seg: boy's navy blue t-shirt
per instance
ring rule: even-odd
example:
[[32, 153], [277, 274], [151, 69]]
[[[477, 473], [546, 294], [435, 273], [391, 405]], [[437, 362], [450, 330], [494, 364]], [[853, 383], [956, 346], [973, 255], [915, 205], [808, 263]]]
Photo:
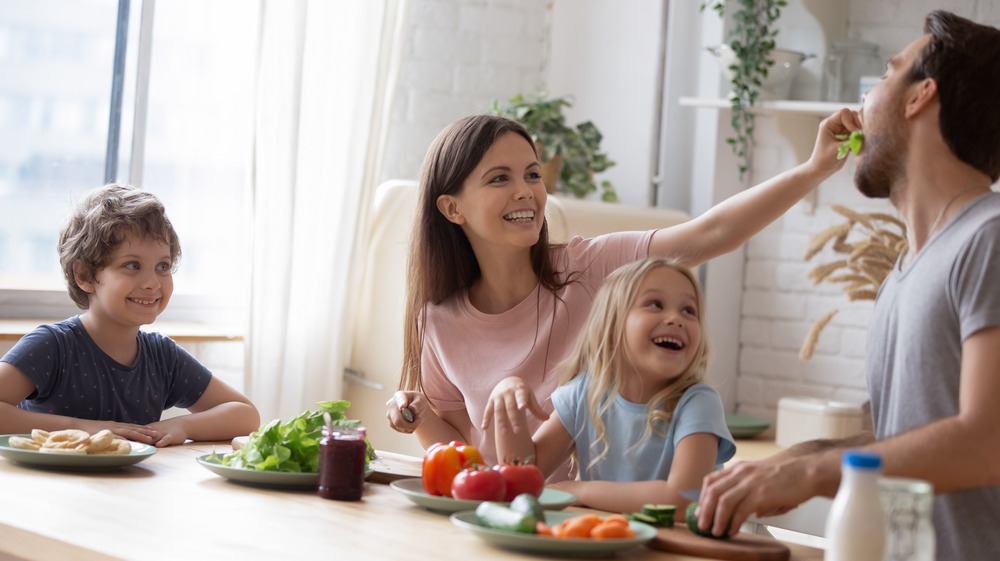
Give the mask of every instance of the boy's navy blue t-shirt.
[[17, 368], [34, 383], [36, 390], [17, 406], [22, 409], [77, 418], [146, 424], [160, 420], [163, 411], [171, 407], [190, 407], [201, 397], [212, 377], [211, 372], [169, 338], [156, 333], [138, 332], [138, 356], [132, 366], [124, 366], [103, 352], [87, 333], [79, 318], [75, 316], [58, 323], [40, 326], [22, 338], [2, 359]]

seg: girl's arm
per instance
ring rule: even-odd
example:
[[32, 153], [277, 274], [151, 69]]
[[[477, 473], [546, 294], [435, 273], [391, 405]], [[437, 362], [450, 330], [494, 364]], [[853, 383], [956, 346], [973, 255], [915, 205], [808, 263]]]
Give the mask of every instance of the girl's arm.
[[213, 376], [203, 394], [188, 410], [191, 413], [153, 423], [149, 426], [160, 434], [154, 445], [160, 447], [183, 443], [187, 438], [198, 441], [225, 440], [238, 436], [249, 434], [260, 427], [260, 416], [257, 409], [248, 398], [218, 378]]
[[649, 253], [656, 256], [663, 255], [677, 257], [686, 267], [694, 267], [715, 257], [733, 251], [780, 216], [823, 181], [842, 168], [846, 161], [837, 159], [838, 134], [846, 134], [862, 127], [857, 114], [846, 108], [821, 122], [812, 154], [808, 161], [752, 188], [743, 191], [723, 201], [696, 218], [675, 226], [658, 230], [651, 240]]
[[643, 504], [669, 504], [677, 506], [676, 519], [681, 522], [688, 500], [680, 495], [680, 490], [701, 489], [702, 479], [713, 471], [720, 438], [710, 433], [696, 433], [683, 438], [676, 447], [667, 480], [638, 481], [633, 482], [589, 481], [567, 481], [556, 483], [550, 486], [575, 494], [578, 498], [578, 504], [602, 510], [617, 512], [640, 512]]
[[[567, 459], [574, 449], [574, 441], [554, 411], [542, 424], [532, 437], [524, 429], [516, 432], [506, 429], [498, 423], [495, 430], [498, 457], [501, 461], [517, 459], [533, 462], [547, 478]], [[522, 426], [527, 426], [523, 409], [520, 413]]]

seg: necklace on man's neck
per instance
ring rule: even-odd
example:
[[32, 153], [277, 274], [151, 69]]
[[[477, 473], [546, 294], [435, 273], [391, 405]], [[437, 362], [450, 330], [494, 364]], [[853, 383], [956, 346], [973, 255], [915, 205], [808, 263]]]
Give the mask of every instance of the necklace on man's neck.
[[931, 226], [925, 240], [925, 244], [937, 233], [937, 229], [942, 226], [941, 222], [950, 206], [959, 198], [963, 195], [976, 188], [990, 188], [992, 184], [988, 183], [973, 182], [962, 188], [947, 201], [938, 214]]

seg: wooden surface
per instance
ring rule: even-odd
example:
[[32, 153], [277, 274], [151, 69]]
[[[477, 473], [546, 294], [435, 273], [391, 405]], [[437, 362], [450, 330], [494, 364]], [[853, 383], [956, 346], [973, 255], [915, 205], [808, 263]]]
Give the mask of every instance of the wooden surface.
[[[110, 472], [64, 472], [25, 467], [0, 457], [0, 554], [32, 561], [72, 561], [218, 559], [264, 560], [287, 559], [385, 559], [479, 561], [525, 559], [533, 556], [492, 548], [472, 534], [452, 524], [447, 516], [425, 510], [384, 484], [367, 482], [362, 502], [325, 501], [314, 492], [262, 489], [232, 483], [200, 466], [194, 458], [213, 451], [229, 452], [229, 443], [200, 443], [166, 448], [136, 466]], [[638, 560], [692, 560], [698, 557], [669, 554], [642, 547], [618, 554], [618, 558]], [[793, 560], [820, 560], [822, 551], [791, 545]], [[416, 458], [391, 458], [398, 470], [411, 469]]]
[[[728, 561], [786, 561], [790, 559], [790, 549], [785, 545], [770, 538], [742, 533], [730, 539], [723, 540], [700, 536], [689, 531], [686, 526], [677, 525], [673, 528], [665, 528], [658, 530], [658, 534], [648, 546], [656, 549], [688, 555]], [[811, 557], [799, 557], [799, 559], [807, 559]]]

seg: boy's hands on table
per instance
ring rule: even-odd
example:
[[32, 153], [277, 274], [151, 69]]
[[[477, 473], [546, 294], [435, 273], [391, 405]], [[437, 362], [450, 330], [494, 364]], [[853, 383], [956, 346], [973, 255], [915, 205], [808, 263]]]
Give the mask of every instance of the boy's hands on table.
[[127, 423], [104, 421], [88, 420], [80, 419], [76, 424], [75, 428], [86, 431], [91, 434], [95, 434], [105, 429], [110, 430], [115, 436], [123, 439], [153, 445], [161, 438], [159, 432], [151, 425], [139, 425]]
[[526, 421], [526, 413], [529, 412], [539, 419], [544, 420], [548, 419], [549, 415], [538, 402], [532, 389], [523, 379], [516, 377], [507, 377], [497, 384], [490, 395], [486, 406], [481, 424], [481, 430], [486, 430], [493, 422], [501, 432], [519, 433], [522, 428], [527, 428]]

